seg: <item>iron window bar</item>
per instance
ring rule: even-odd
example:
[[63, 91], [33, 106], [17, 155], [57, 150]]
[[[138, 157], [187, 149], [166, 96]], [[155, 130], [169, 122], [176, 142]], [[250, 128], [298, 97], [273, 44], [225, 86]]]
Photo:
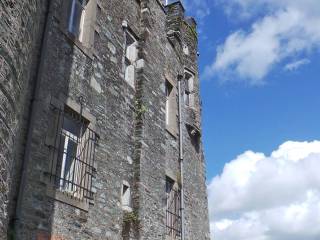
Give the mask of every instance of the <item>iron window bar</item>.
[[173, 240], [173, 239], [177, 240], [181, 239], [181, 194], [180, 190], [175, 190], [171, 189], [171, 190], [167, 195], [167, 199], [166, 220], [166, 234]]
[[94, 192], [92, 190], [92, 180], [96, 171], [94, 162], [95, 158], [95, 149], [98, 137], [95, 131], [89, 127], [89, 122], [82, 117], [82, 107], [80, 113], [80, 115], [67, 107], [63, 110], [53, 106], [53, 110], [56, 116], [55, 136], [51, 154], [50, 181], [58, 190], [70, 196], [79, 200], [89, 201], [93, 199]]

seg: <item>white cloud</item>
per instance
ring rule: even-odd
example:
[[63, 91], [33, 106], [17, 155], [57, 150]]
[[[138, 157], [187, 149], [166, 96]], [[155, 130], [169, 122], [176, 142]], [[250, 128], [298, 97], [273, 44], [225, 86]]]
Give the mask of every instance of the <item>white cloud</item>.
[[232, 161], [226, 164], [221, 175], [215, 177], [208, 186], [211, 223], [210, 223], [213, 239], [220, 240], [314, 240], [320, 239], [320, 141], [308, 142], [289, 142], [283, 144], [269, 156], [259, 153], [248, 151], [240, 155]]
[[289, 71], [294, 71], [301, 67], [301, 66], [306, 65], [310, 63], [310, 60], [305, 58], [300, 60], [299, 60], [289, 63], [285, 65], [284, 70]]
[[[213, 63], [206, 67], [203, 77], [210, 78], [216, 75], [220, 76], [223, 80], [244, 80], [253, 85], [262, 84], [267, 74], [272, 70], [275, 65], [283, 62], [283, 60], [288, 59], [311, 52], [320, 46], [320, 0], [258, 0], [219, 0], [224, 3], [225, 8], [235, 16], [245, 16], [249, 18], [255, 19], [250, 30], [238, 30], [229, 35], [224, 43], [218, 47], [216, 57]], [[234, 9], [238, 10], [235, 13]], [[263, 17], [258, 18], [263, 14]]]

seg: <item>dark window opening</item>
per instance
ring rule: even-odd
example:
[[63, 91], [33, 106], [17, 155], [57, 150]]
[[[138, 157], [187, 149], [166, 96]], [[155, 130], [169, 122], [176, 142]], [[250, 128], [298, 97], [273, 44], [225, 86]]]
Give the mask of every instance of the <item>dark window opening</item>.
[[188, 133], [191, 140], [191, 144], [193, 145], [197, 153], [201, 152], [200, 151], [201, 139], [200, 132], [197, 128], [193, 126], [187, 125]]

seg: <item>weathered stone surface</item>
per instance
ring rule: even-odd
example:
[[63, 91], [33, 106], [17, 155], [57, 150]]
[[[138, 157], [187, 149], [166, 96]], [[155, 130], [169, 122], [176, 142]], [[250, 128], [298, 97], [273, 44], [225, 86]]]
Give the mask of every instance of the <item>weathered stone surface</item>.
[[[200, 118], [201, 112], [197, 58], [197, 37], [195, 33], [196, 23], [185, 19], [182, 3], [174, 3], [164, 8], [159, 0], [118, 0], [98, 1], [100, 10], [95, 26], [96, 31], [93, 49], [85, 49], [70, 39], [61, 26], [62, 0], [53, 0], [47, 22], [48, 35], [44, 44], [43, 61], [39, 89], [35, 104], [35, 120], [31, 137], [24, 191], [22, 195], [16, 195], [20, 177], [19, 170], [24, 157], [23, 151], [27, 128], [27, 118], [30, 108], [28, 101], [31, 95], [37, 69], [35, 64], [39, 59], [41, 28], [45, 18], [44, 14], [47, 1], [39, 0], [1, 1], [1, 14], [8, 26], [1, 26], [1, 40], [0, 85], [0, 141], [0, 164], [8, 162], [0, 176], [6, 178], [16, 158], [15, 172], [16, 183], [12, 184], [13, 199], [19, 197], [21, 201], [21, 218], [16, 221], [16, 239], [107, 239], [166, 240], [166, 228], [165, 223], [166, 205], [165, 182], [167, 170], [179, 178], [180, 173], [179, 154], [179, 138], [170, 134], [166, 129], [165, 116], [165, 95], [164, 86], [166, 75], [176, 81], [186, 68], [195, 74], [195, 104], [192, 110], [183, 105], [183, 133], [185, 157], [184, 161], [185, 217], [186, 240], [209, 240], [209, 232], [205, 178], [205, 165], [201, 141], [198, 148], [194, 146], [193, 137], [190, 133], [186, 120], [201, 131]], [[46, 143], [48, 136], [48, 130], [52, 128], [54, 122], [50, 102], [54, 99], [71, 99], [78, 103], [80, 96], [84, 101], [85, 109], [95, 117], [100, 139], [95, 151], [96, 173], [93, 182], [94, 197], [87, 212], [65, 203], [54, 200], [47, 195], [49, 185], [44, 179], [50, 165], [50, 149]], [[138, 37], [138, 59], [136, 63], [135, 88], [131, 87], [124, 79], [124, 49], [125, 37], [123, 25], [124, 19], [128, 24], [129, 29]], [[130, 183], [132, 194], [133, 221], [128, 222], [121, 205], [122, 182]], [[6, 2], [13, 2], [15, 7], [25, 8], [24, 17], [17, 15], [16, 18], [24, 23], [12, 26], [10, 22], [13, 14]], [[0, 203], [7, 200], [8, 185], [4, 194], [0, 193]], [[3, 32], [17, 32], [17, 37], [2, 35]], [[7, 39], [18, 42], [2, 47]], [[5, 215], [1, 213], [1, 220], [5, 225]], [[29, 19], [28, 25], [23, 18]]]
[[14, 210], [15, 202], [15, 198], [10, 196], [15, 194], [18, 182], [17, 175], [20, 170], [22, 162], [24, 149], [25, 136], [27, 132], [27, 121], [30, 109], [29, 109], [31, 93], [38, 61], [39, 47], [41, 39], [43, 22], [47, 1], [25, 1], [5, 0], [0, 2], [0, 108], [0, 239], [6, 239], [7, 226], [9, 217]]

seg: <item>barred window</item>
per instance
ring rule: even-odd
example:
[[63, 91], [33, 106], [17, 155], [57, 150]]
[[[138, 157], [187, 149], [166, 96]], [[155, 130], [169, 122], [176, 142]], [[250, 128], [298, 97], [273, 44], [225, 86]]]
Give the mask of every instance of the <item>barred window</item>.
[[173, 180], [168, 177], [166, 179], [166, 197], [167, 201], [166, 214], [166, 233], [170, 240], [177, 239], [181, 239], [181, 193], [179, 189], [174, 187], [177, 185]]
[[97, 139], [97, 136], [93, 129], [90, 128], [90, 122], [81, 115], [70, 108], [66, 106], [63, 110], [56, 108], [54, 108], [57, 118], [55, 129], [56, 131], [51, 157], [50, 180], [58, 190], [76, 199], [88, 201], [93, 199], [92, 181], [95, 171], [94, 163], [95, 147]]

